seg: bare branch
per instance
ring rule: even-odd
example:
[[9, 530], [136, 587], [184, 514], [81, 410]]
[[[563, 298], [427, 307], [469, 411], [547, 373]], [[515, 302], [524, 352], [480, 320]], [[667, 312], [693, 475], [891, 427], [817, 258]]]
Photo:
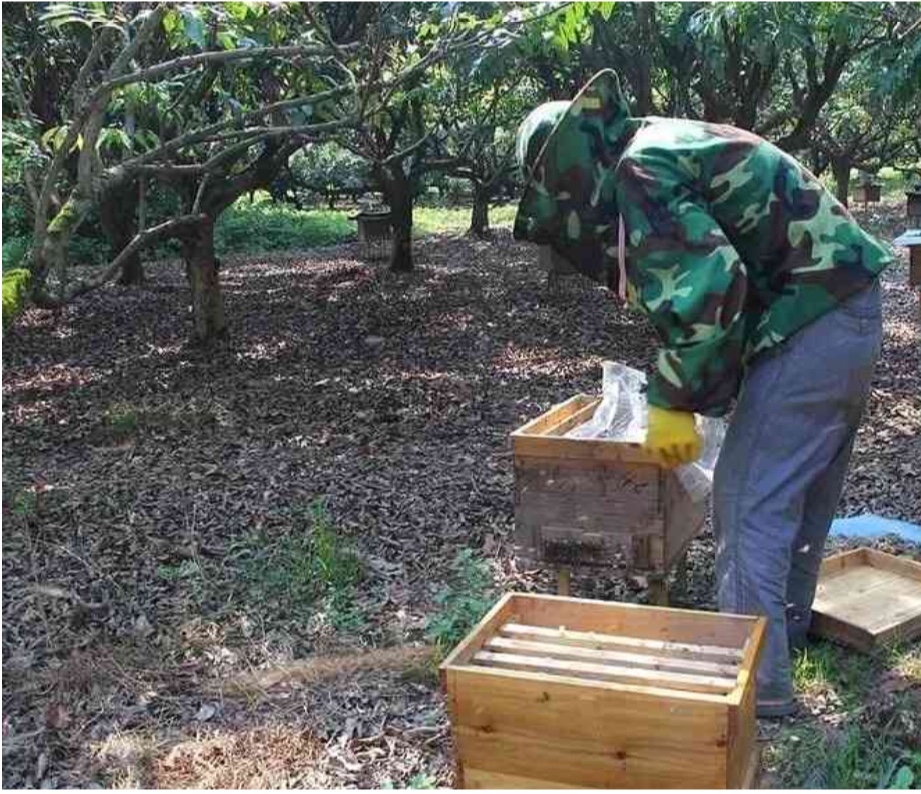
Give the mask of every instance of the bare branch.
[[184, 56], [117, 77], [108, 80], [98, 88], [96, 94], [100, 96], [106, 95], [115, 89], [123, 86], [141, 82], [155, 82], [164, 76], [174, 72], [188, 70], [203, 64], [223, 64], [246, 60], [276, 58], [293, 58], [299, 56], [314, 56], [328, 54], [327, 50], [323, 47], [303, 45], [291, 45], [282, 47], [259, 47], [231, 50], [211, 51]]
[[[240, 123], [239, 119], [230, 118], [179, 136], [150, 151], [122, 163], [121, 168], [135, 169], [188, 146], [207, 141], [224, 139], [215, 136], [228, 128]], [[272, 103], [248, 112], [242, 116], [243, 123], [261, 118], [281, 110], [287, 110], [309, 104], [317, 104], [349, 92], [349, 87], [345, 86], [338, 87], [304, 97]], [[227, 137], [232, 139], [248, 133], [244, 128], [230, 133]], [[267, 128], [257, 128], [260, 133]]]

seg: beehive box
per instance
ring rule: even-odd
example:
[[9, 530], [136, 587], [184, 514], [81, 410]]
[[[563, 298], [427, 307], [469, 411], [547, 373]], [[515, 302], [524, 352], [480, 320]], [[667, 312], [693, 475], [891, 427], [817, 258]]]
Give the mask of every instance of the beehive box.
[[755, 674], [765, 626], [764, 619], [518, 593], [505, 595], [441, 666], [457, 756], [457, 785], [464, 788], [749, 788], [757, 772]]
[[881, 185], [872, 183], [863, 183], [856, 186], [854, 190], [854, 198], [855, 202], [865, 203], [878, 202], [881, 200]]
[[700, 530], [706, 516], [706, 501], [694, 502], [671, 470], [664, 469], [640, 446], [604, 440], [565, 438], [564, 434], [590, 419], [601, 398], [578, 394], [512, 433], [515, 475], [515, 543], [518, 556], [527, 561], [573, 565], [606, 566], [623, 561], [628, 569], [664, 574]]
[[921, 635], [921, 563], [867, 548], [862, 548], [832, 556], [823, 561], [813, 608], [812, 633], [869, 652], [880, 645], [898, 641], [908, 641]]

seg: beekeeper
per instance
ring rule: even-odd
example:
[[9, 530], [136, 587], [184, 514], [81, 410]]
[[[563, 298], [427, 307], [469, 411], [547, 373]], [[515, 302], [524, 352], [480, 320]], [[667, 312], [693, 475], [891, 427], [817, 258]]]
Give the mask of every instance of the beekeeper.
[[701, 450], [693, 413], [721, 416], [736, 402], [714, 479], [714, 527], [717, 543], [718, 602], [722, 611], [767, 616], [768, 628], [758, 679], [758, 716], [782, 716], [795, 710], [789, 647], [805, 641], [824, 544], [839, 497], [881, 342], [880, 272], [892, 261], [891, 253], [859, 227], [847, 210], [794, 158], [747, 130], [683, 119], [631, 117], [613, 71], [596, 74], [571, 102], [550, 102], [537, 107], [524, 121], [518, 133], [518, 158], [527, 179], [514, 227], [515, 238], [550, 246], [584, 275], [616, 292], [647, 315], [662, 342], [648, 386], [649, 422], [646, 446], [668, 466], [694, 460]]

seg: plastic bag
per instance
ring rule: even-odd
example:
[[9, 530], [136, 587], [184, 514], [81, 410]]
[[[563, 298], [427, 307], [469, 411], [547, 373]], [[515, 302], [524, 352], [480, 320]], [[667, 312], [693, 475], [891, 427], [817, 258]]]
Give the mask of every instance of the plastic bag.
[[[603, 367], [602, 400], [590, 420], [566, 433], [566, 437], [610, 440], [623, 443], [643, 443], [646, 437], [648, 422], [648, 407], [645, 394], [646, 378], [644, 373], [620, 363], [605, 361]], [[697, 428], [702, 440], [702, 452], [699, 460], [676, 467], [675, 473], [692, 500], [697, 503], [707, 498], [712, 488], [713, 475], [726, 429], [725, 421], [721, 419], [697, 416]]]
[[628, 443], [642, 443], [646, 437], [648, 414], [645, 395], [646, 377], [644, 373], [619, 363], [606, 361], [603, 365], [602, 401], [589, 421], [566, 433], [566, 437], [596, 439], [601, 438]]

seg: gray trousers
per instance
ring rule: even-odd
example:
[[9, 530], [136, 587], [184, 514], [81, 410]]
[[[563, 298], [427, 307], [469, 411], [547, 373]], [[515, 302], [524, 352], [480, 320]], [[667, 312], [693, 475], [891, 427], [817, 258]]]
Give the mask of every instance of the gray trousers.
[[717, 542], [716, 576], [720, 611], [766, 616], [768, 623], [765, 646], [757, 677], [759, 700], [793, 700], [793, 690], [789, 647], [805, 641], [825, 541], [840, 497], [855, 436], [865, 406], [882, 336], [880, 287], [878, 281], [806, 327], [783, 344], [755, 359], [746, 375], [714, 475], [713, 500], [714, 526]]

